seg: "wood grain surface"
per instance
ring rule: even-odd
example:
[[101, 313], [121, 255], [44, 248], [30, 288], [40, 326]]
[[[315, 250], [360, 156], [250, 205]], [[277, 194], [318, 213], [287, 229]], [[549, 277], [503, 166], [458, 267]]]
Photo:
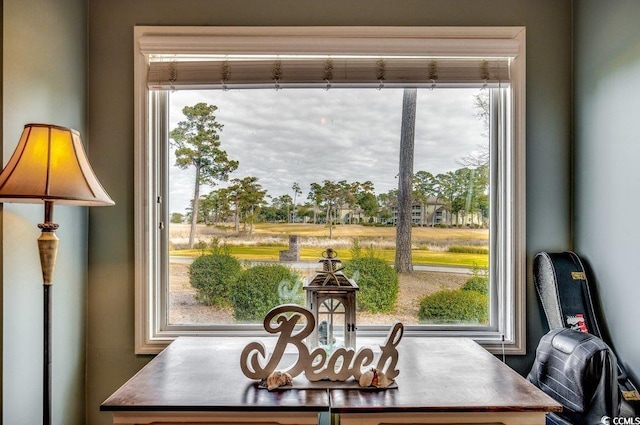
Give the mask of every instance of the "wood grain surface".
[[235, 412], [268, 411], [298, 412], [303, 411], [327, 411], [329, 407], [329, 398], [326, 390], [295, 390], [271, 392], [258, 388], [258, 382], [250, 380], [242, 374], [240, 367], [240, 354], [245, 345], [257, 338], [235, 338], [179, 337], [119, 389], [100, 406], [102, 411], [218, 411]]
[[[258, 387], [258, 383], [243, 376], [240, 367], [240, 355], [244, 347], [255, 338], [179, 337], [101, 405], [102, 411], [143, 411], [310, 412], [328, 411], [330, 406], [332, 413], [470, 412], [542, 412], [561, 411], [561, 406], [473, 341], [459, 338], [404, 338], [397, 347], [399, 354], [397, 388], [376, 391], [352, 389], [294, 389], [271, 392]], [[359, 346], [376, 346], [384, 341], [359, 339]], [[276, 340], [262, 339], [268, 348]]]
[[560, 405], [472, 340], [461, 338], [404, 338], [397, 348], [399, 353], [398, 367], [400, 374], [396, 379], [398, 388], [394, 390], [371, 392], [352, 390], [331, 390], [331, 409], [336, 413], [413, 412], [510, 412], [539, 411], [546, 412], [562, 410]]

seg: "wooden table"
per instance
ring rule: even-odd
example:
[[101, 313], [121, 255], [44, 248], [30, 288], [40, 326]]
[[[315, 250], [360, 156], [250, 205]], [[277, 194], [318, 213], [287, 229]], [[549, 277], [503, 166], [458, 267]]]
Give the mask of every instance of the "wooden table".
[[[546, 412], [561, 411], [561, 406], [471, 340], [455, 338], [404, 338], [398, 346], [400, 375], [396, 379], [399, 388], [386, 390], [298, 389], [271, 392], [260, 388], [240, 372], [239, 360], [242, 349], [256, 338], [228, 338], [180, 337], [119, 389], [101, 405], [101, 410], [113, 412], [114, 424], [215, 424], [226, 423], [293, 424], [317, 424], [319, 412], [331, 412], [344, 425], [369, 425], [403, 423], [421, 424], [432, 423], [480, 424], [489, 423], [518, 424], [543, 424]], [[372, 347], [382, 341], [361, 341]]]

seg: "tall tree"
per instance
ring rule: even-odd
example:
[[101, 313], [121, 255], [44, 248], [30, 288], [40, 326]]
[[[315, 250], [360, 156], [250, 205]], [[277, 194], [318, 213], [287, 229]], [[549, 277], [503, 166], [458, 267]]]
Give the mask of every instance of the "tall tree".
[[376, 196], [371, 192], [362, 192], [358, 194], [357, 202], [359, 207], [364, 213], [366, 217], [372, 218], [377, 214], [379, 209], [379, 205]]
[[223, 127], [216, 119], [215, 112], [218, 108], [214, 105], [210, 105], [201, 102], [191, 106], [185, 106], [182, 111], [187, 120], [178, 123], [177, 127], [170, 131], [171, 145], [175, 147], [176, 165], [184, 170], [190, 167], [195, 167], [195, 177], [192, 204], [191, 224], [189, 240], [189, 247], [193, 249], [198, 218], [201, 185], [208, 185], [213, 186], [215, 180], [227, 180], [230, 173], [237, 169], [238, 162], [229, 159], [226, 151], [220, 149], [220, 133]]
[[[218, 189], [212, 191], [208, 194], [201, 197], [200, 206], [200, 212], [204, 217], [209, 217], [210, 221], [214, 224], [224, 220], [230, 213], [228, 194], [227, 189]], [[205, 222], [208, 223], [205, 218]]]
[[346, 185], [345, 186], [346, 181], [341, 181], [337, 183], [333, 181], [325, 180], [323, 182], [322, 191], [326, 213], [326, 218], [329, 229], [329, 239], [332, 239], [332, 234], [336, 213], [341, 204], [343, 198]]
[[285, 194], [277, 198], [282, 207], [282, 208], [286, 209], [286, 219], [287, 223], [291, 223], [291, 212], [292, 206], [294, 202], [291, 196], [287, 194]]
[[297, 206], [296, 207], [297, 200], [297, 196], [302, 194], [302, 192], [300, 186], [298, 182], [294, 182], [292, 186], [293, 194], [294, 192], [293, 201], [293, 222], [296, 222], [296, 218]]
[[251, 235], [253, 231], [253, 225], [261, 207], [266, 205], [266, 198], [267, 191], [262, 189], [262, 187], [258, 182], [258, 177], [245, 177], [242, 181], [243, 195], [242, 199], [244, 210], [244, 222], [249, 224], [249, 234]]
[[339, 182], [340, 188], [340, 195], [339, 204], [337, 208], [338, 213], [342, 207], [346, 206], [348, 210], [348, 223], [343, 224], [353, 224], [354, 217], [355, 213], [355, 208], [357, 205], [357, 192], [360, 185], [360, 182], [349, 183], [345, 180]]
[[360, 211], [364, 212], [370, 219], [377, 214], [379, 206], [376, 197], [374, 193], [374, 186], [372, 182], [368, 180], [362, 183], [357, 183], [356, 194], [356, 203], [359, 208], [358, 217], [358, 222], [361, 222]]
[[380, 194], [376, 197], [381, 207], [378, 213], [379, 221], [383, 223], [388, 224], [389, 220], [392, 219], [393, 215], [392, 211], [395, 206], [397, 208], [398, 193], [397, 189], [393, 189], [385, 193]]
[[336, 211], [341, 205], [343, 203], [346, 185], [346, 181], [334, 182], [335, 181], [324, 180], [322, 184], [317, 183], [315, 182], [310, 185], [311, 189], [308, 198], [312, 200], [318, 208], [321, 207], [325, 207], [326, 221], [329, 228], [329, 239], [332, 239], [332, 233]]
[[414, 178], [414, 199], [420, 202], [421, 206], [421, 226], [424, 226], [427, 213], [427, 209], [429, 198], [436, 195], [434, 184], [434, 178], [432, 173], [422, 170], [415, 173]]
[[455, 225], [460, 224], [460, 214], [464, 209], [466, 201], [466, 186], [469, 180], [468, 176], [469, 172], [469, 168], [461, 168], [454, 171], [449, 171], [443, 174], [438, 175], [441, 187], [441, 191], [445, 207], [448, 212], [449, 226], [454, 225], [453, 217], [455, 214]]
[[452, 224], [453, 207], [456, 194], [456, 190], [455, 177], [453, 171], [448, 171], [448, 172], [439, 174], [435, 177], [438, 183], [440, 196], [445, 210], [447, 211], [446, 222], [447, 226], [451, 226]]
[[400, 146], [400, 154], [398, 184], [398, 222], [396, 228], [396, 249], [395, 264], [396, 272], [413, 272], [411, 253], [411, 241], [412, 225], [411, 216], [413, 175], [415, 125], [417, 89], [404, 89], [403, 100]]
[[240, 218], [242, 217], [245, 232], [246, 230], [246, 225], [249, 224], [249, 234], [252, 234], [253, 224], [261, 206], [265, 205], [265, 200], [266, 192], [258, 182], [258, 177], [249, 176], [241, 179], [236, 178], [231, 181], [232, 184], [227, 188], [229, 196], [235, 207], [234, 217], [234, 226], [236, 233], [239, 233], [239, 226]]
[[313, 214], [313, 220], [314, 224], [317, 224], [317, 212], [321, 207], [323, 200], [323, 189], [321, 184], [315, 182], [310, 185], [310, 192], [306, 198], [312, 201], [314, 205]]

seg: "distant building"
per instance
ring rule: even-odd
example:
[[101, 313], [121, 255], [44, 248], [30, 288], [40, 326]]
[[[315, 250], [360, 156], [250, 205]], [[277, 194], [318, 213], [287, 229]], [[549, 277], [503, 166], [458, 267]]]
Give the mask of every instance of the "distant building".
[[[441, 198], [429, 197], [427, 201], [424, 205], [419, 202], [413, 202], [411, 215], [413, 225], [427, 227], [451, 225], [454, 226], [486, 226], [486, 221], [482, 216], [482, 212], [468, 213], [465, 218], [461, 214], [451, 214], [444, 206]], [[396, 226], [398, 219], [398, 204], [391, 206], [391, 217], [386, 218], [379, 215], [375, 217], [368, 216], [358, 207], [351, 209], [344, 206], [334, 211], [336, 223], [342, 224], [379, 223]], [[325, 209], [314, 206], [309, 209], [316, 212], [318, 223], [326, 223]], [[309, 223], [313, 222], [313, 217], [304, 217], [301, 222]]]
[[[472, 226], [481, 226], [485, 224], [483, 217], [481, 212], [471, 213], [466, 214], [464, 218], [462, 214], [452, 214], [445, 208], [441, 200], [435, 197], [429, 197], [427, 201], [424, 205], [422, 203], [413, 201], [411, 209], [411, 220], [413, 225], [426, 227], [433, 226], [446, 225], [459, 226], [463, 225]], [[398, 220], [398, 209], [397, 204], [391, 207], [392, 217], [380, 221], [386, 224], [396, 225]]]

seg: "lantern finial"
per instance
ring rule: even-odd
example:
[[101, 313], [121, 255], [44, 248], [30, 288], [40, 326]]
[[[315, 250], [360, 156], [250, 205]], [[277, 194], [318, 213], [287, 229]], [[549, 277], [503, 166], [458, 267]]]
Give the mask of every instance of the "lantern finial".
[[340, 266], [341, 262], [337, 257], [337, 252], [331, 248], [328, 248], [322, 252], [322, 259], [318, 261], [323, 264], [322, 269], [317, 271], [317, 275], [311, 280], [310, 285], [325, 286], [356, 286], [354, 282], [351, 281], [342, 273], [343, 267]]

